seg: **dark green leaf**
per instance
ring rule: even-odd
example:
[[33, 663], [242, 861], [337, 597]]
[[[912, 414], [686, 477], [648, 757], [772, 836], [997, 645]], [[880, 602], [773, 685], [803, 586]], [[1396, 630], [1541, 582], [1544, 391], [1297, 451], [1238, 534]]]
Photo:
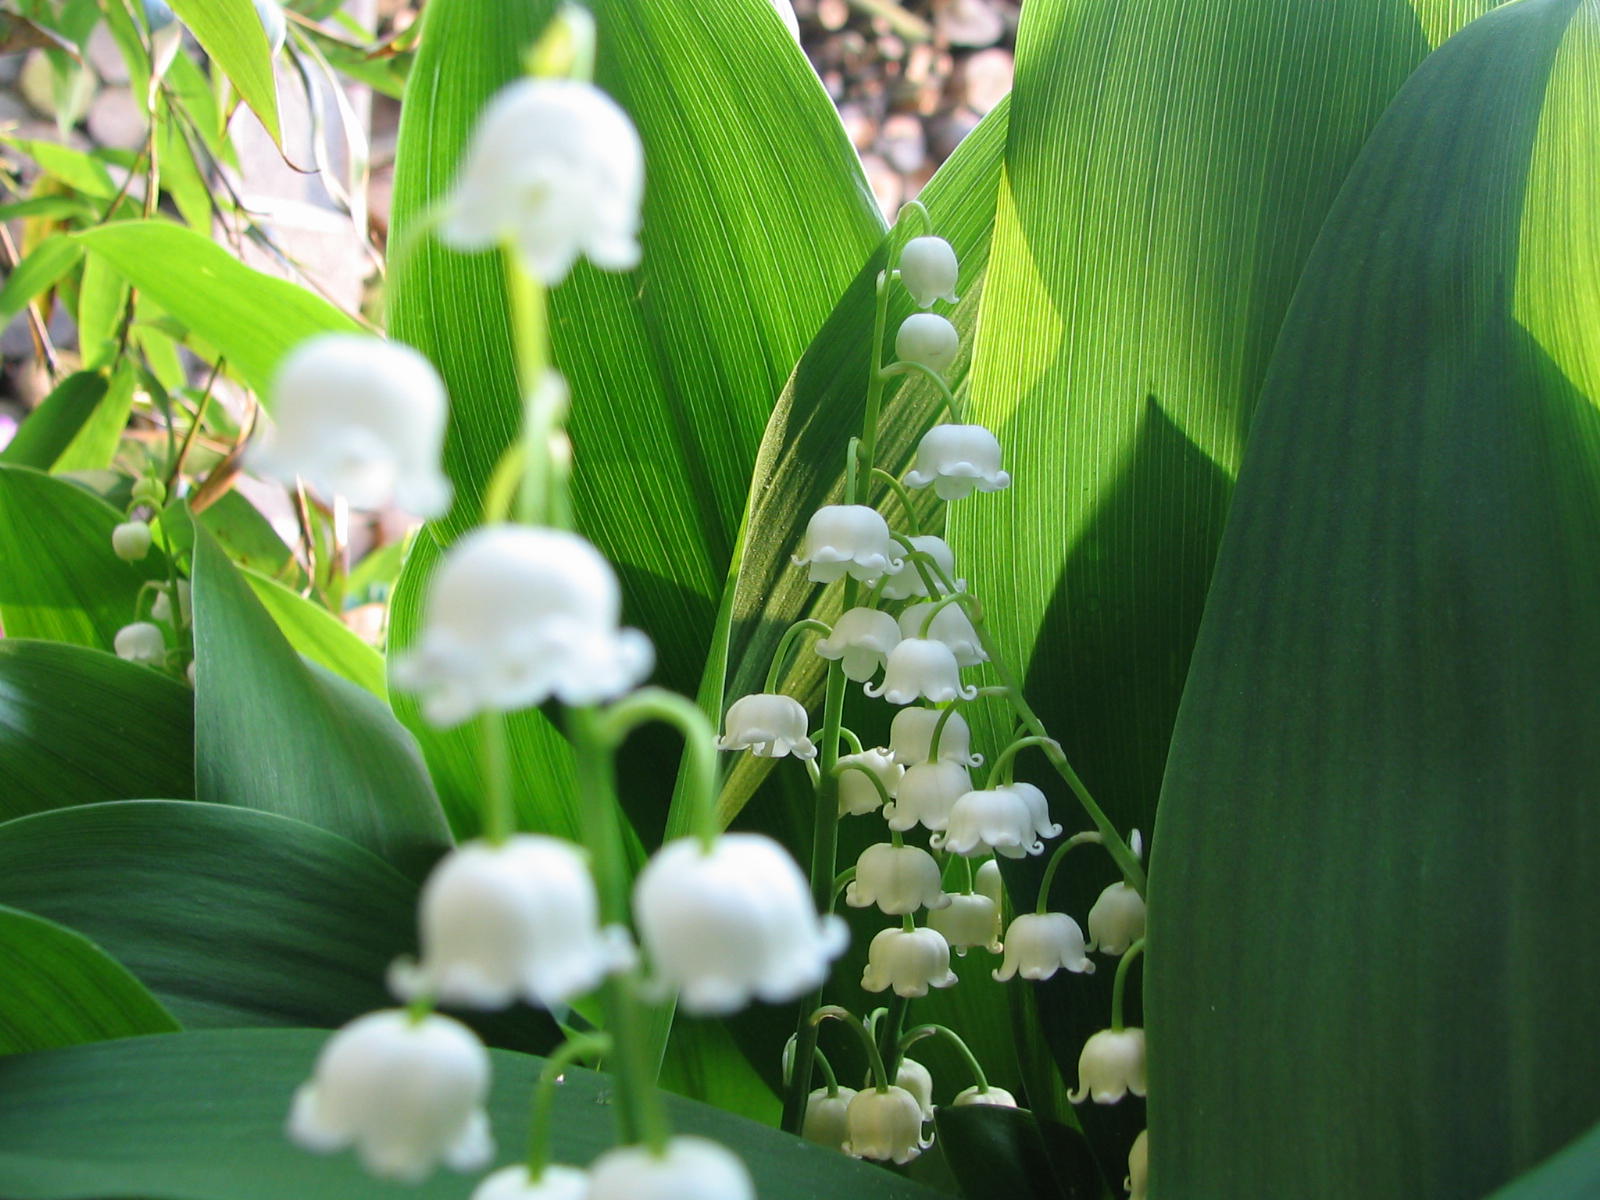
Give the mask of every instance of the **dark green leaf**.
[[985, 1200], [1002, 1195], [1010, 1200], [1093, 1200], [1099, 1196], [1099, 1181], [1086, 1145], [1080, 1150], [1084, 1174], [1065, 1188], [1058, 1183], [1038, 1125], [1032, 1113], [1023, 1109], [976, 1105], [957, 1107], [946, 1104], [935, 1111], [937, 1135], [944, 1155], [968, 1200]]
[[11, 441], [0, 452], [0, 462], [29, 467], [48, 472], [95, 411], [107, 392], [107, 377], [99, 371], [80, 371], [67, 376], [20, 425]]
[[112, 465], [127, 427], [137, 382], [132, 362], [124, 358], [114, 370], [105, 394], [69, 444], [58, 457], [53, 467], [54, 473], [104, 471]]
[[1560, 1151], [1538, 1167], [1494, 1193], [1488, 1200], [1587, 1200], [1600, 1192], [1600, 1127], [1596, 1127]]

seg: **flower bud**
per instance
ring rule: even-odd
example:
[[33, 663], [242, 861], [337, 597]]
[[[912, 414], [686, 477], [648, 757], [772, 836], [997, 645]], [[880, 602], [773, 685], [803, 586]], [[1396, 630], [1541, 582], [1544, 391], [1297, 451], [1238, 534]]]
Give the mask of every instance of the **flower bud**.
[[915, 846], [895, 846], [888, 843], [877, 843], [865, 849], [858, 860], [855, 877], [848, 886], [845, 895], [846, 903], [852, 907], [862, 908], [875, 905], [887, 915], [901, 915], [913, 912], [922, 907], [941, 908], [948, 906], [951, 900], [942, 892], [940, 867], [927, 851]]
[[900, 261], [900, 279], [919, 307], [927, 310], [938, 298], [954, 304], [959, 299], [955, 293], [959, 272], [958, 259], [953, 249], [945, 239], [933, 236], [923, 236], [910, 240], [902, 251]]
[[958, 591], [965, 587], [965, 579], [955, 579], [955, 554], [942, 537], [930, 535], [912, 536], [909, 540], [916, 551], [929, 555], [938, 569], [936, 573], [925, 564], [917, 564], [908, 558], [903, 568], [883, 581], [880, 593], [884, 599], [894, 600], [929, 596], [928, 585], [924, 577], [924, 570], [939, 585], [941, 575], [952, 583]]
[[1135, 1139], [1130, 1149], [1128, 1161], [1128, 1175], [1125, 1179], [1123, 1187], [1129, 1191], [1129, 1200], [1146, 1200], [1148, 1192], [1148, 1130], [1141, 1130]]
[[927, 924], [940, 933], [958, 955], [964, 955], [972, 946], [980, 946], [992, 953], [998, 953], [1002, 950], [1000, 909], [997, 903], [988, 896], [976, 893], [948, 893], [950, 903], [936, 911], [930, 911]]
[[755, 1186], [743, 1162], [727, 1148], [709, 1139], [688, 1135], [671, 1137], [660, 1155], [641, 1145], [619, 1147], [602, 1154], [589, 1168], [590, 1187], [585, 1200], [736, 1200], [756, 1200]]
[[167, 651], [165, 636], [159, 626], [146, 622], [137, 622], [121, 628], [114, 637], [114, 650], [118, 657], [131, 662], [154, 666], [164, 663]]
[[856, 579], [870, 585], [887, 573], [900, 571], [903, 564], [884, 518], [874, 509], [861, 505], [829, 505], [818, 509], [810, 518], [800, 554], [791, 558], [796, 565], [809, 567], [808, 577], [812, 582], [829, 583], [839, 580], [847, 573]]
[[543, 1168], [537, 1182], [531, 1179], [526, 1165], [519, 1163], [499, 1170], [484, 1178], [472, 1192], [470, 1200], [586, 1200], [589, 1194], [589, 1177], [586, 1171], [570, 1166], [548, 1165]]
[[923, 1116], [918, 1100], [904, 1089], [892, 1086], [882, 1091], [872, 1088], [861, 1090], [851, 1101], [847, 1110], [848, 1137], [842, 1148], [850, 1156], [904, 1164], [912, 1160], [933, 1143], [922, 1136]]
[[1090, 910], [1087, 921], [1090, 938], [1088, 949], [1115, 956], [1125, 953], [1133, 942], [1144, 936], [1146, 921], [1146, 903], [1135, 889], [1124, 882], [1117, 882], [1104, 889]]
[[1017, 1104], [1015, 1097], [1007, 1090], [990, 1085], [987, 1089], [981, 1089], [975, 1085], [960, 1092], [952, 1102], [953, 1106], [991, 1106], [1016, 1108]]
[[930, 988], [945, 988], [956, 984], [957, 978], [949, 966], [949, 946], [942, 936], [932, 929], [920, 928], [909, 930], [890, 928], [879, 932], [870, 944], [868, 958], [861, 985], [867, 992], [881, 992], [889, 988], [902, 997], [924, 997]]
[[917, 1100], [924, 1121], [932, 1121], [934, 1117], [934, 1105], [933, 1100], [934, 1082], [928, 1068], [918, 1061], [902, 1056], [896, 1068], [894, 1085], [908, 1092]]
[[886, 657], [901, 640], [900, 625], [887, 613], [863, 607], [856, 607], [845, 612], [837, 619], [829, 635], [815, 643], [815, 652], [828, 661], [841, 660], [843, 672], [848, 679], [857, 682], [869, 681], [884, 665]]
[[[988, 657], [963, 606], [958, 603], [947, 604], [937, 612], [929, 623], [928, 614], [936, 607], [932, 601], [909, 606], [899, 617], [899, 628], [904, 638], [927, 637], [948, 646], [960, 667], [972, 667], [988, 661]], [[923, 632], [925, 623], [928, 631]]]
[[982, 425], [936, 425], [925, 434], [918, 446], [915, 468], [905, 475], [905, 484], [912, 489], [932, 485], [939, 498], [948, 501], [964, 498], [975, 490], [990, 492], [1004, 489], [1010, 485], [1010, 475], [1000, 468], [1001, 450], [996, 437]]
[[[882, 803], [882, 794], [860, 770], [846, 769], [838, 772], [838, 795], [839, 815], [867, 815], [877, 810]], [[855, 766], [864, 767], [878, 778], [891, 800], [897, 795], [899, 785], [905, 771], [883, 747], [839, 757], [838, 763], [840, 767]]]
[[288, 1138], [306, 1150], [327, 1154], [354, 1145], [366, 1169], [374, 1175], [409, 1183], [421, 1182], [440, 1161], [459, 1171], [475, 1171], [487, 1165], [494, 1151], [485, 1109], [490, 1077], [489, 1054], [468, 1028], [447, 1016], [432, 1014], [416, 1018], [400, 1010], [386, 1010], [362, 1016], [336, 1032], [321, 1050], [311, 1080], [296, 1091], [287, 1126]]
[[791, 697], [775, 693], [760, 693], [741, 697], [731, 705], [725, 717], [724, 732], [717, 741], [718, 748], [725, 750], [750, 749], [755, 756], [775, 758], [791, 755], [803, 760], [814, 758], [818, 750], [808, 737], [808, 716], [804, 706]]
[[934, 763], [926, 762], [909, 767], [902, 778], [894, 803], [884, 806], [884, 815], [891, 830], [904, 832], [919, 823], [928, 829], [938, 831], [947, 827], [951, 810], [959, 797], [970, 790], [970, 774], [964, 765], [946, 760]]
[[969, 791], [956, 800], [948, 816], [946, 830], [929, 840], [933, 848], [969, 857], [986, 856], [991, 852], [1013, 859], [1041, 853], [1045, 847], [1035, 836], [1032, 817], [1024, 800], [1012, 789], [1003, 787], [990, 790]]
[[1060, 913], [1027, 913], [1015, 917], [1005, 935], [1003, 964], [992, 973], [995, 979], [1004, 983], [1020, 973], [1024, 979], [1039, 981], [1051, 978], [1058, 970], [1064, 968], [1075, 973], [1094, 973], [1094, 963], [1088, 959], [1082, 930], [1070, 916]]
[[826, 1087], [814, 1090], [808, 1096], [801, 1134], [805, 1139], [836, 1150], [841, 1149], [848, 1137], [847, 1108], [857, 1094], [856, 1090], [840, 1086], [832, 1095]]
[[[174, 617], [171, 591], [166, 587], [162, 587], [156, 593], [151, 606], [151, 616], [154, 621], [172, 623]], [[183, 624], [188, 624], [191, 618], [191, 585], [188, 581], [179, 579], [176, 583], [176, 589], [178, 600], [177, 610]]]
[[1097, 1105], [1117, 1103], [1128, 1093], [1141, 1097], [1146, 1096], [1146, 1063], [1144, 1030], [1130, 1027], [1122, 1030], [1101, 1030], [1090, 1037], [1079, 1056], [1079, 1087], [1067, 1096], [1072, 1103], [1080, 1103], [1090, 1094]]
[[[891, 725], [890, 748], [897, 762], [909, 767], [927, 762], [930, 758], [933, 732], [943, 714], [943, 710], [915, 707], [904, 709], [895, 715]], [[946, 720], [940, 735], [939, 756], [941, 760], [974, 767], [983, 765], [983, 756], [970, 754], [970, 728], [960, 713], [951, 713]]]
[[899, 360], [917, 363], [941, 375], [955, 362], [960, 350], [960, 334], [947, 319], [936, 314], [923, 312], [911, 315], [901, 325], [896, 335], [895, 352]]
[[878, 685], [867, 683], [863, 689], [870, 698], [882, 697], [891, 704], [905, 705], [922, 698], [937, 703], [959, 699], [970, 700], [977, 697], [977, 686], [961, 684], [958, 662], [952, 650], [942, 642], [916, 637], [902, 639], [888, 655], [883, 681]]
[[1022, 799], [1030, 816], [1030, 825], [1039, 838], [1047, 840], [1059, 836], [1062, 831], [1061, 825], [1050, 820], [1049, 803], [1044, 792], [1033, 784], [1021, 781], [1006, 784], [1004, 788]]
[[143, 560], [148, 554], [152, 545], [152, 533], [148, 524], [140, 519], [121, 523], [115, 526], [112, 533], [112, 548], [117, 557], [126, 562], [135, 562]]
[[134, 504], [158, 507], [165, 501], [166, 489], [162, 481], [152, 476], [142, 476], [133, 484], [131, 496]]
[[1004, 894], [1004, 883], [999, 861], [991, 859], [981, 865], [977, 870], [974, 881], [975, 890], [993, 901], [997, 909], [1002, 905]]

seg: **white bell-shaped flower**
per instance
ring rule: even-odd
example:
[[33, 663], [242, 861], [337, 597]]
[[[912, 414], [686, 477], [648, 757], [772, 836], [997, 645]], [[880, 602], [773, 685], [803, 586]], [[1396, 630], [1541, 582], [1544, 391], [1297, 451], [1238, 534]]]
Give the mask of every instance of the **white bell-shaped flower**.
[[985, 895], [974, 893], [949, 893], [949, 905], [930, 912], [927, 924], [942, 935], [958, 955], [963, 955], [972, 947], [980, 947], [997, 954], [1002, 950], [1000, 908], [996, 901]]
[[[115, 526], [112, 532], [112, 546], [114, 554], [120, 559], [126, 562], [137, 562], [147, 557], [152, 545], [152, 533], [148, 524], [140, 519], [121, 523]], [[896, 640], [898, 640], [898, 627], [896, 627]]]
[[917, 1101], [925, 1121], [932, 1121], [934, 1117], [934, 1104], [933, 1100], [934, 1082], [931, 1073], [926, 1066], [918, 1061], [902, 1056], [896, 1068], [894, 1086], [907, 1090]]
[[296, 1091], [286, 1129], [289, 1139], [304, 1149], [328, 1154], [354, 1145], [366, 1169], [374, 1175], [410, 1183], [420, 1182], [441, 1162], [459, 1171], [475, 1171], [487, 1165], [493, 1154], [493, 1143], [484, 1106], [490, 1082], [490, 1056], [469, 1028], [446, 1016], [431, 1014], [416, 1018], [401, 1010], [385, 1010], [361, 1016], [335, 1033], [321, 1050], [311, 1080]]
[[915, 1158], [932, 1144], [931, 1138], [924, 1138], [922, 1110], [916, 1098], [902, 1088], [891, 1086], [884, 1090], [869, 1087], [857, 1093], [847, 1109], [848, 1137], [842, 1148], [846, 1154], [856, 1157], [903, 1164]]
[[929, 555], [938, 568], [937, 572], [930, 570], [925, 563], [919, 571], [918, 564], [908, 558], [902, 569], [885, 579], [881, 586], [881, 595], [886, 599], [895, 600], [929, 596], [928, 579], [924, 575], [925, 570], [937, 588], [942, 577], [952, 583], [957, 591], [964, 588], [966, 580], [955, 578], [955, 554], [943, 538], [932, 535], [912, 536], [909, 541], [916, 551]]
[[858, 859], [855, 876], [846, 889], [845, 900], [852, 907], [863, 908], [875, 905], [887, 915], [904, 915], [923, 907], [942, 908], [950, 904], [950, 898], [942, 891], [940, 866], [927, 851], [915, 846], [896, 846], [889, 843], [876, 843], [866, 848]]
[[792, 1000], [818, 986], [849, 939], [844, 920], [831, 914], [818, 917], [807, 880], [786, 850], [771, 838], [739, 832], [718, 837], [709, 849], [693, 837], [666, 843], [643, 868], [633, 889], [634, 920], [659, 980], [679, 991], [681, 1008], [694, 1015], [724, 1015], [745, 1006], [753, 996], [774, 1004]]
[[1003, 877], [998, 860], [990, 859], [979, 867], [974, 878], [974, 890], [992, 900], [998, 910], [1002, 904], [1005, 891]]
[[[860, 769], [843, 769], [838, 772], [838, 815], [867, 815], [877, 810], [883, 802], [883, 795], [868, 777]], [[875, 748], [842, 756], [838, 760], [839, 767], [863, 767], [879, 780], [891, 801], [896, 795], [906, 768], [899, 765], [886, 748]]]
[[968, 770], [962, 763], [945, 760], [937, 762], [922, 762], [907, 768], [893, 804], [885, 805], [883, 812], [891, 830], [903, 832], [920, 823], [927, 829], [938, 831], [947, 828], [950, 814], [958, 798], [970, 789], [971, 782]]
[[546, 1165], [537, 1180], [531, 1179], [526, 1164], [517, 1164], [500, 1169], [484, 1178], [472, 1192], [470, 1200], [586, 1200], [589, 1193], [589, 1177], [586, 1171], [570, 1166]]
[[272, 379], [270, 408], [274, 423], [249, 450], [248, 465], [289, 485], [301, 477], [323, 494], [343, 496], [355, 509], [378, 509], [393, 505], [419, 517], [440, 516], [449, 505], [452, 487], [439, 468], [448, 407], [444, 383], [428, 359], [411, 347], [360, 334], [328, 333], [301, 342], [285, 359]]
[[791, 697], [775, 693], [759, 693], [741, 697], [730, 706], [724, 721], [724, 731], [717, 741], [718, 748], [725, 750], [750, 749], [755, 756], [776, 758], [791, 755], [800, 759], [812, 759], [818, 751], [808, 736], [808, 715], [803, 705]]
[[977, 697], [977, 686], [961, 684], [958, 663], [952, 650], [942, 642], [918, 637], [902, 639], [888, 655], [882, 684], [865, 684], [864, 691], [871, 698], [881, 697], [891, 704], [904, 705], [923, 699], [937, 703], [959, 699], [970, 700]]
[[945, 239], [934, 236], [922, 236], [910, 240], [902, 251], [900, 259], [900, 279], [919, 307], [926, 309], [939, 299], [952, 303], [959, 301], [955, 291], [959, 274], [959, 263], [953, 248]]
[[825, 659], [842, 661], [843, 672], [848, 679], [857, 682], [869, 681], [884, 665], [887, 656], [901, 640], [900, 625], [887, 613], [864, 607], [855, 607], [843, 613], [834, 624], [829, 635], [815, 643], [815, 652]]
[[972, 667], [988, 661], [988, 656], [963, 606], [958, 603], [948, 604], [938, 610], [928, 622], [928, 616], [934, 605], [932, 601], [909, 606], [899, 617], [899, 629], [903, 638], [928, 637], [949, 647], [959, 667]]
[[977, 490], [991, 492], [1004, 489], [1010, 485], [1010, 475], [1000, 468], [1001, 448], [995, 436], [984, 426], [947, 424], [933, 427], [924, 436], [918, 446], [915, 468], [903, 478], [908, 487], [920, 488], [932, 485], [939, 498], [949, 501], [962, 498]]
[[926, 928], [907, 930], [896, 927], [880, 931], [871, 942], [861, 985], [865, 991], [880, 992], [890, 988], [901, 997], [924, 997], [930, 988], [945, 988], [955, 984], [957, 979], [949, 964], [950, 946], [937, 931]]
[[175, 615], [172, 600], [172, 590], [164, 585], [156, 593], [151, 606], [151, 615], [153, 620], [161, 622], [171, 623], [176, 615], [186, 625], [191, 620], [192, 602], [192, 593], [191, 584], [186, 580], [179, 579], [176, 583], [177, 606]]
[[1124, 954], [1134, 941], [1144, 936], [1146, 924], [1146, 905], [1139, 893], [1125, 882], [1118, 881], [1104, 889], [1090, 910], [1087, 920], [1089, 939], [1088, 949], [1114, 956]]
[[885, 520], [875, 509], [861, 505], [829, 505], [818, 509], [810, 518], [799, 555], [791, 557], [796, 566], [809, 566], [808, 578], [813, 582], [832, 583], [848, 575], [870, 585], [889, 573], [899, 572], [904, 564]]
[[934, 849], [941, 849], [968, 857], [986, 856], [992, 852], [1012, 859], [1042, 853], [1044, 846], [1034, 833], [1034, 821], [1026, 803], [1012, 788], [969, 791], [957, 799], [948, 815], [946, 831], [934, 835], [930, 842]]
[[[920, 707], [908, 707], [896, 714], [891, 724], [890, 748], [897, 762], [909, 767], [930, 761], [933, 733], [944, 710]], [[960, 713], [950, 713], [940, 734], [939, 759], [971, 767], [982, 766], [983, 756], [970, 753], [970, 728]]]
[[808, 1096], [801, 1133], [805, 1139], [837, 1150], [842, 1148], [848, 1136], [847, 1108], [857, 1094], [856, 1089], [840, 1086], [832, 1093], [825, 1087], [814, 1090]]
[[480, 115], [454, 189], [445, 202], [440, 239], [455, 249], [472, 253], [512, 242], [530, 273], [550, 287], [561, 283], [581, 255], [603, 270], [626, 271], [637, 265], [640, 257], [638, 234], [644, 183], [643, 147], [632, 121], [616, 103], [590, 83], [566, 79], [522, 79], [503, 88]]
[[446, 1005], [485, 1009], [501, 1009], [519, 999], [547, 1008], [570, 1001], [594, 989], [609, 972], [632, 965], [631, 947], [624, 929], [600, 927], [598, 894], [582, 851], [568, 842], [542, 835], [515, 835], [499, 845], [484, 841], [465, 842], [443, 858], [430, 875], [419, 897], [422, 960], [399, 959], [389, 970], [390, 989], [404, 1001], [429, 996]]
[[952, 1101], [953, 1106], [989, 1106], [1014, 1108], [1018, 1105], [1014, 1095], [1005, 1089], [991, 1085], [983, 1090], [976, 1084], [959, 1093]]
[[394, 663], [395, 685], [424, 693], [424, 714], [434, 725], [454, 725], [481, 711], [510, 711], [537, 705], [552, 697], [575, 706], [616, 698], [643, 680], [653, 664], [653, 649], [643, 633], [618, 627], [621, 609], [620, 588], [612, 568], [593, 546], [577, 535], [557, 529], [495, 524], [468, 533], [446, 552], [428, 586], [425, 622], [419, 640]]
[[1079, 1087], [1067, 1096], [1072, 1103], [1080, 1103], [1090, 1095], [1097, 1104], [1114, 1104], [1129, 1093], [1141, 1097], [1146, 1095], [1146, 1059], [1144, 1030], [1130, 1026], [1121, 1030], [1103, 1029], [1090, 1037], [1081, 1052], [1079, 1062]]
[[136, 622], [120, 628], [114, 638], [113, 647], [117, 656], [131, 662], [159, 667], [165, 660], [167, 649], [164, 633], [159, 626], [148, 622]]
[[1047, 840], [1059, 836], [1062, 831], [1062, 825], [1051, 820], [1048, 799], [1044, 792], [1033, 784], [1022, 781], [1016, 781], [1005, 786], [1005, 790], [1009, 790], [1023, 800], [1029, 813], [1033, 829], [1039, 838]]
[[659, 1155], [642, 1145], [622, 1147], [605, 1152], [589, 1168], [590, 1187], [585, 1200], [756, 1200], [756, 1188], [744, 1164], [731, 1150], [709, 1139], [688, 1135], [671, 1137]]
[[918, 363], [941, 375], [955, 362], [960, 350], [960, 336], [954, 326], [944, 317], [928, 312], [921, 312], [908, 316], [896, 333], [895, 350], [897, 358], [902, 361]]
[[1074, 919], [1063, 913], [1025, 913], [1014, 918], [1005, 934], [1003, 964], [993, 972], [994, 979], [1004, 982], [1019, 974], [1026, 980], [1040, 981], [1050, 978], [1060, 969], [1083, 974], [1093, 973], [1096, 967], [1087, 956], [1083, 932]]
[[1130, 1149], [1128, 1161], [1128, 1174], [1124, 1181], [1124, 1187], [1129, 1193], [1129, 1200], [1147, 1200], [1149, 1164], [1148, 1159], [1148, 1130], [1141, 1130], [1135, 1139]]

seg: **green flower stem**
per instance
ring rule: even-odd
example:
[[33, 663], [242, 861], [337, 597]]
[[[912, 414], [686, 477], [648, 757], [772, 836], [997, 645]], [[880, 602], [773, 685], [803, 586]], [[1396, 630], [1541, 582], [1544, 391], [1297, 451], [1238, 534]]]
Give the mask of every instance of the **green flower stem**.
[[828, 1096], [832, 1098], [838, 1096], [839, 1086], [837, 1076], [828, 1059], [819, 1046], [814, 1051], [814, 1060], [824, 1076]]
[[880, 796], [882, 803], [886, 805], [892, 802], [892, 798], [888, 793], [886, 787], [876, 773], [869, 768], [859, 763], [843, 763], [834, 765], [834, 773], [837, 777], [848, 771], [856, 771], [868, 777], [873, 783]]
[[844, 741], [851, 746], [852, 753], [857, 754], [863, 753], [863, 744], [857, 735], [847, 727], [841, 726], [839, 734]]
[[[879, 272], [876, 284], [876, 300], [871, 365], [869, 371], [863, 436], [858, 451], [861, 469], [870, 476], [875, 464], [877, 433], [883, 393], [886, 378], [881, 371], [881, 359], [887, 322], [889, 294], [889, 271]], [[862, 500], [853, 488], [847, 502], [858, 503]]]
[[1018, 753], [1032, 746], [1060, 746], [1053, 739], [1046, 736], [1030, 735], [1016, 739], [1003, 750], [992, 765], [987, 777], [987, 786], [991, 787], [1012, 783], [1012, 763]]
[[549, 411], [548, 390], [542, 385], [550, 363], [546, 288], [526, 270], [515, 247], [508, 243], [503, 249], [518, 379], [524, 402], [522, 439], [523, 449], [523, 476], [517, 512], [519, 522], [539, 525], [545, 517], [550, 489], [550, 438], [563, 414]]
[[962, 423], [961, 406], [944, 377], [924, 364], [908, 360], [900, 360], [881, 368], [879, 373], [885, 381], [894, 377], [914, 374], [920, 374], [935, 384], [939, 395], [954, 423]]
[[537, 1183], [549, 1161], [551, 1125], [556, 1091], [564, 1072], [580, 1059], [602, 1056], [612, 1051], [612, 1039], [604, 1033], [572, 1035], [546, 1059], [536, 1082], [532, 1102], [526, 1163], [530, 1181]]
[[1123, 1005], [1126, 978], [1130, 965], [1145, 949], [1145, 939], [1141, 937], [1132, 943], [1122, 957], [1118, 964], [1114, 981], [1112, 997], [1112, 1031], [1119, 1032], [1123, 1031]]
[[485, 711], [479, 718], [483, 762], [484, 796], [483, 828], [486, 840], [497, 845], [506, 841], [514, 832], [516, 823], [514, 802], [511, 793], [506, 721], [506, 715], [497, 711]]
[[[859, 1037], [866, 1051], [876, 1091], [886, 1092], [891, 1082], [878, 1046], [864, 1024], [846, 1009], [836, 1005], [817, 1007], [810, 1015], [806, 1023], [815, 1032], [822, 1021], [829, 1019], [837, 1019], [852, 1029]], [[796, 1070], [795, 1078], [809, 1077], [809, 1070]], [[813, 1037], [808, 1054], [814, 1056], [816, 1052], [816, 1041]], [[796, 1064], [801, 1061], [797, 1052]]]
[[932, 606], [922, 620], [919, 632], [922, 639], [930, 637], [932, 623], [937, 617], [941, 611], [953, 604], [958, 604], [962, 601], [959, 593], [950, 593], [937, 600], [932, 602]]
[[872, 467], [871, 478], [886, 484], [898, 500], [905, 514], [908, 527], [912, 536], [921, 536], [924, 531], [919, 521], [909, 492], [901, 480], [878, 467]]
[[957, 708], [952, 704], [941, 711], [931, 734], [929, 752], [929, 762], [939, 762], [940, 744], [945, 728]]
[[857, 876], [857, 868], [853, 866], [838, 874], [833, 882], [830, 895], [830, 902], [827, 911], [831, 912], [835, 910], [840, 897]]
[[1103, 839], [1097, 831], [1087, 831], [1073, 835], [1055, 849], [1048, 863], [1040, 884], [1035, 913], [1043, 916], [1048, 910], [1048, 900], [1054, 878], [1067, 852], [1080, 845], [1093, 844], [1103, 844]]
[[990, 1091], [990, 1084], [980, 1063], [965, 1041], [949, 1027], [939, 1024], [927, 1023], [908, 1031], [900, 1040], [899, 1045], [902, 1054], [919, 1040], [937, 1035], [945, 1037], [958, 1051], [969, 1067], [980, 1092]]
[[823, 621], [807, 618], [791, 624], [785, 632], [772, 658], [764, 686], [764, 692], [771, 693], [776, 692], [778, 684], [794, 644], [806, 631], [817, 632], [824, 636], [831, 634], [831, 628]]
[[689, 768], [690, 791], [693, 799], [693, 823], [696, 834], [708, 849], [721, 831], [716, 806], [720, 776], [715, 730], [702, 710], [685, 697], [657, 687], [641, 688], [611, 705], [598, 717], [596, 723], [610, 753], [614, 754], [631, 733], [644, 724], [658, 721], [674, 726], [682, 736]]
[[[599, 892], [602, 923], [609, 925], [626, 925], [629, 913], [629, 885], [619, 803], [616, 792], [614, 753], [606, 738], [601, 715], [593, 708], [574, 708], [567, 711], [567, 731], [575, 753], [584, 837]], [[664, 1148], [669, 1133], [665, 1112], [655, 1085], [655, 1074], [646, 1040], [646, 1025], [636, 993], [638, 968], [625, 974], [608, 977], [601, 994], [605, 1027], [614, 1040], [618, 1124], [622, 1143], [641, 1142], [657, 1153]]]
[[[885, 1011], [883, 1018], [876, 1028], [878, 1047], [887, 1072], [887, 1077], [893, 1084], [898, 1078], [900, 1061], [903, 1056], [901, 1044], [901, 1034], [909, 1007], [910, 998], [896, 994]], [[908, 913], [904, 919], [904, 927], [914, 929], [916, 925]]]
[[904, 204], [897, 215], [896, 224], [897, 229], [906, 219], [908, 213], [917, 217], [921, 227], [921, 236], [928, 236], [934, 234], [934, 225], [930, 212], [922, 201], [914, 199]]
[[845, 474], [845, 503], [856, 503], [856, 497], [861, 494], [858, 481], [859, 453], [861, 441], [860, 437], [852, 437], [849, 441], [847, 447]]
[[435, 1005], [433, 997], [427, 994], [422, 994], [414, 998], [407, 1006], [406, 1010], [409, 1021], [412, 1025], [420, 1024], [423, 1020], [433, 1012]]

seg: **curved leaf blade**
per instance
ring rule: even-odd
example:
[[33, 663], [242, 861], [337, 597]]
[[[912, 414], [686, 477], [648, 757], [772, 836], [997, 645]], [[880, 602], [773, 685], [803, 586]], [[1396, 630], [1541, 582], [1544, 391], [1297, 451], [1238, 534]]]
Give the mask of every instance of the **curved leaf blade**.
[[172, 0], [172, 7], [217, 66], [224, 72], [275, 142], [281, 142], [271, 48], [255, 6], [250, 0]]

